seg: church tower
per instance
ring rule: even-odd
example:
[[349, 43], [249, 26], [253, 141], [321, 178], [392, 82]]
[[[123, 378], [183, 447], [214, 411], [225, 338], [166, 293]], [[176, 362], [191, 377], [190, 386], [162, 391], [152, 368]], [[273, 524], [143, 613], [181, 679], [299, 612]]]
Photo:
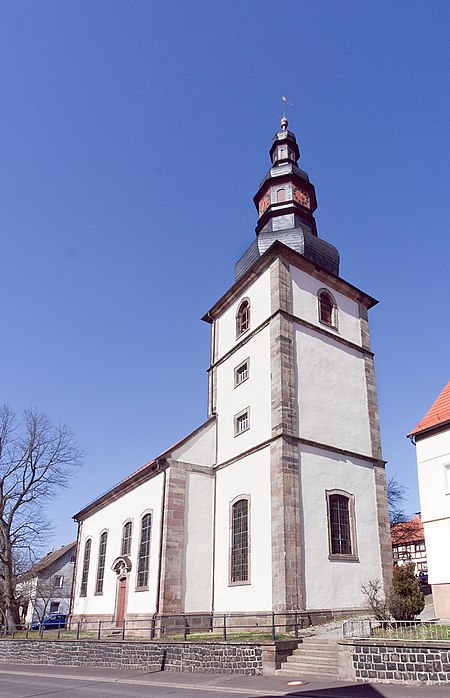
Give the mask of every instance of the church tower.
[[392, 566], [384, 464], [382, 459], [373, 358], [369, 343], [368, 311], [377, 301], [339, 276], [339, 251], [318, 236], [314, 213], [317, 206], [314, 186], [298, 164], [300, 154], [296, 139], [284, 117], [270, 147], [271, 166], [254, 198], [258, 216], [255, 239], [236, 264], [234, 285], [203, 318], [212, 325], [211, 360], [209, 371], [209, 417], [216, 417], [217, 431], [215, 476], [213, 602], [214, 612], [243, 612], [356, 608], [364, 605], [360, 585], [377, 577], [388, 585]]

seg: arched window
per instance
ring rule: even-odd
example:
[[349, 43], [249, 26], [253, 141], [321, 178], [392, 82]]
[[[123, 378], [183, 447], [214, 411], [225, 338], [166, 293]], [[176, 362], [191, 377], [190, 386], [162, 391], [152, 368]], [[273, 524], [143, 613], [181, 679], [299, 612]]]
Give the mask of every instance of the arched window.
[[122, 531], [121, 555], [129, 555], [131, 551], [132, 526], [132, 521], [127, 521], [124, 525]]
[[98, 564], [97, 573], [96, 590], [96, 594], [103, 594], [103, 588], [105, 565], [107, 542], [107, 532], [103, 532], [100, 537], [99, 552]]
[[149, 513], [144, 515], [141, 522], [141, 529], [137, 575], [137, 588], [148, 587], [149, 569], [150, 537], [151, 531], [151, 514]]
[[282, 188], [277, 191], [277, 203], [284, 202], [286, 201], [286, 190], [283, 188]]
[[236, 336], [238, 337], [249, 329], [250, 325], [250, 304], [248, 300], [244, 299], [239, 306], [236, 317]]
[[319, 314], [319, 321], [331, 327], [337, 328], [337, 306], [331, 294], [326, 290], [320, 290], [318, 294]]
[[330, 557], [340, 556], [356, 558], [355, 528], [354, 513], [354, 497], [346, 493], [338, 491], [327, 492], [327, 499], [329, 530], [329, 535]]
[[80, 592], [80, 596], [87, 596], [87, 589], [89, 570], [90, 561], [91, 545], [91, 539], [87, 539], [85, 543], [83, 562], [82, 574]]
[[248, 515], [249, 503], [247, 498], [242, 498], [232, 504], [231, 511], [231, 558], [230, 563], [231, 567], [230, 574], [230, 579], [231, 583], [240, 583], [249, 581], [249, 524]]

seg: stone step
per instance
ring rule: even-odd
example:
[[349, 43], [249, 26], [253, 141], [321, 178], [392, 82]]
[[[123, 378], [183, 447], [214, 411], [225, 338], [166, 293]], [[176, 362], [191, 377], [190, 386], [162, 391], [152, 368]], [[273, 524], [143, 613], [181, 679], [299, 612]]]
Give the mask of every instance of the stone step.
[[286, 660], [289, 664], [293, 663], [300, 664], [307, 664], [319, 666], [323, 665], [332, 666], [338, 666], [338, 657], [334, 655], [329, 657], [320, 656], [314, 655], [298, 654], [294, 654], [287, 657]]
[[337, 671], [327, 671], [319, 669], [299, 667], [300, 668], [285, 668], [276, 670], [276, 675], [284, 677], [295, 677], [299, 679], [316, 680], [320, 679], [335, 680], [339, 680], [339, 676]]
[[310, 644], [333, 645], [337, 645], [337, 638], [331, 637], [323, 637], [311, 636], [303, 638], [303, 644]]

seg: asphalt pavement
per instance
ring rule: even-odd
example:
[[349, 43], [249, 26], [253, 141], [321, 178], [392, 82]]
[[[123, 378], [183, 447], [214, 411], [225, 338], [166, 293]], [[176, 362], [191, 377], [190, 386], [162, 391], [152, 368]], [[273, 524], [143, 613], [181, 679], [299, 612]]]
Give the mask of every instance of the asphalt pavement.
[[301, 696], [305, 698], [441, 698], [450, 696], [450, 686], [415, 686], [391, 684], [336, 682], [312, 682], [299, 686], [287, 685], [290, 680], [283, 677], [262, 677], [256, 676], [166, 672], [141, 672], [105, 668], [99, 669], [76, 667], [0, 664], [0, 698], [34, 698], [48, 696], [55, 698], [177, 698], [182, 695], [188, 698], [232, 698], [238, 696], [245, 698], [274, 698], [278, 696]]

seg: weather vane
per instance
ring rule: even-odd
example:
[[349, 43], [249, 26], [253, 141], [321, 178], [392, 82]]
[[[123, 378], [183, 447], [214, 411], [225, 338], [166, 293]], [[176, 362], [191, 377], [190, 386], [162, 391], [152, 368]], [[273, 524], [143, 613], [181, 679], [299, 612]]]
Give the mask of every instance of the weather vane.
[[283, 129], [287, 128], [288, 123], [286, 115], [286, 110], [288, 106], [292, 107], [293, 103], [292, 102], [288, 102], [286, 96], [282, 96], [281, 98], [282, 102], [281, 125]]

